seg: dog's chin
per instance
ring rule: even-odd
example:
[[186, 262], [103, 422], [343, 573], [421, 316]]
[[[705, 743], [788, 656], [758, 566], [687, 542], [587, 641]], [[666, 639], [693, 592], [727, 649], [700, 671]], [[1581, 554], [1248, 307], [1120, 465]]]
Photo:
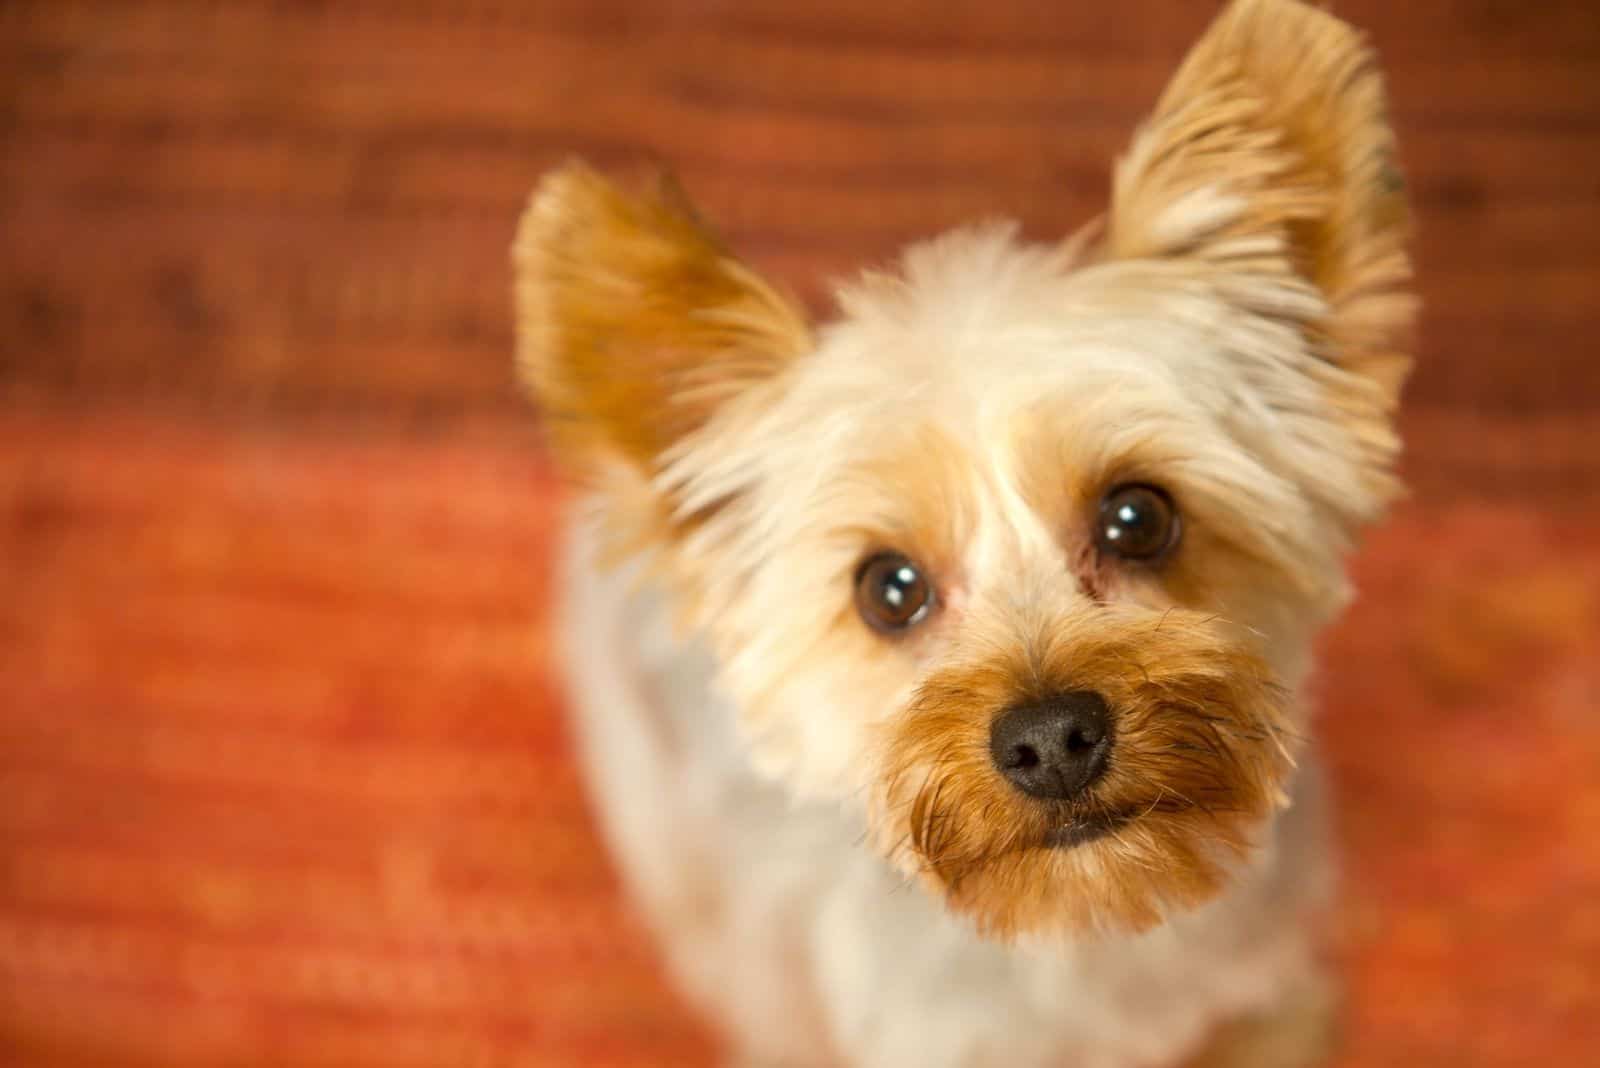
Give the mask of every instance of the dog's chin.
[[1233, 835], [1218, 838], [1205, 827], [1205, 814], [1152, 815], [1116, 814], [1077, 819], [1052, 828], [1034, 840], [954, 870], [935, 871], [925, 868], [920, 873], [951, 910], [973, 923], [984, 936], [1003, 941], [1070, 938], [1091, 934], [1136, 934], [1156, 927], [1174, 916], [1198, 908], [1224, 892], [1247, 862], [1253, 848]]

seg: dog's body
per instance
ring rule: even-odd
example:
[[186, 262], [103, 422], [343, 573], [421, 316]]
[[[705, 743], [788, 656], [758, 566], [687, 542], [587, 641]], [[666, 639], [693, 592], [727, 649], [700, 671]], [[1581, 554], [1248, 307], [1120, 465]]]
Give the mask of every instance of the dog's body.
[[1027, 245], [1005, 225], [962, 230], [909, 250], [895, 275], [871, 275], [840, 293], [841, 317], [814, 333], [797, 307], [728, 255], [672, 187], [630, 198], [579, 166], [552, 175], [536, 194], [517, 243], [523, 371], [548, 411], [558, 457], [586, 487], [571, 524], [562, 609], [567, 676], [590, 783], [614, 850], [686, 989], [722, 1023], [739, 1058], [761, 1065], [1299, 1065], [1322, 1052], [1329, 1001], [1314, 964], [1314, 917], [1330, 882], [1303, 695], [1314, 634], [1346, 601], [1342, 555], [1394, 492], [1391, 415], [1406, 362], [1405, 215], [1371, 58], [1347, 26], [1291, 0], [1237, 0], [1192, 54], [1118, 168], [1108, 224], [1059, 246]]

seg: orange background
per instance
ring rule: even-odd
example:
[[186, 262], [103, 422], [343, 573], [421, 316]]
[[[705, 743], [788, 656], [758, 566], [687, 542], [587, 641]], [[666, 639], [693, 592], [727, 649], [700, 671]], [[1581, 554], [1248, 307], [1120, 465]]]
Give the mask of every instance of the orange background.
[[[739, 249], [814, 300], [824, 278], [972, 215], [1015, 213], [1035, 236], [1059, 234], [1099, 210], [1109, 161], [1213, 6], [1180, 0], [1091, 2], [615, 0], [15, 0], [0, 5], [0, 1061], [9, 1065], [655, 1065], [708, 1063], [710, 1042], [673, 1000], [592, 836], [551, 684], [546, 589], [555, 494], [531, 415], [512, 388], [505, 249], [521, 199], [542, 169], [575, 151], [609, 167], [669, 160]], [[1584, 0], [1345, 0], [1336, 9], [1370, 29], [1385, 59], [1418, 212], [1426, 339], [1405, 419], [1413, 496], [1355, 564], [1364, 599], [1329, 639], [1319, 688], [1347, 859], [1338, 956], [1350, 983], [1345, 1066], [1577, 1064], [1600, 1058], [1600, 366], [1600, 10]]]

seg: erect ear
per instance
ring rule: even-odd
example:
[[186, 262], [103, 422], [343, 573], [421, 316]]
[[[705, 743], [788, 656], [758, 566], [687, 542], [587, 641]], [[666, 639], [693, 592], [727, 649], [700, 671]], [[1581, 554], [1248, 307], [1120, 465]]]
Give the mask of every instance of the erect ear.
[[1410, 273], [1405, 248], [1408, 214], [1386, 114], [1382, 81], [1371, 52], [1356, 31], [1333, 16], [1295, 0], [1233, 0], [1190, 53], [1117, 168], [1105, 252], [1111, 258], [1192, 257], [1264, 285], [1314, 286], [1326, 306], [1326, 316], [1307, 325], [1320, 356], [1376, 385], [1384, 408], [1391, 408], [1410, 362], [1405, 350], [1414, 303], [1407, 290]]
[[667, 450], [708, 422], [722, 403], [774, 374], [811, 345], [805, 319], [794, 304], [727, 253], [720, 241], [698, 220], [677, 185], [667, 178], [646, 195], [627, 195], [583, 165], [573, 163], [546, 176], [535, 191], [521, 223], [513, 251], [520, 374], [543, 405], [559, 460], [580, 472], [621, 463], [648, 477]]

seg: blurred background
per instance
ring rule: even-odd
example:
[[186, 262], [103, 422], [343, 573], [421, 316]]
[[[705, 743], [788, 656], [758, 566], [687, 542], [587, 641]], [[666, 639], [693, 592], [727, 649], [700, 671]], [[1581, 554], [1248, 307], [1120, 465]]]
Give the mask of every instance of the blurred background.
[[[557, 491], [512, 378], [506, 249], [522, 199], [542, 170], [573, 153], [624, 171], [665, 160], [747, 256], [816, 302], [827, 278], [973, 215], [1016, 214], [1035, 237], [1060, 235], [1101, 208], [1109, 163], [1215, 5], [1207, 0], [788, 0], [390, 0], [0, 0], [0, 1064], [55, 1066], [702, 1065], [714, 1045], [673, 998], [598, 846], [570, 761], [547, 649], [549, 564]], [[1355, 569], [1364, 598], [1328, 641], [1319, 697], [1341, 809], [1346, 884], [1335, 949], [1348, 983], [1347, 1067], [1600, 1064], [1600, 97], [1600, 9], [1588, 0], [1338, 0], [1336, 10], [1369, 29], [1386, 64], [1418, 215], [1425, 337], [1404, 420], [1413, 497], [1366, 545]]]

